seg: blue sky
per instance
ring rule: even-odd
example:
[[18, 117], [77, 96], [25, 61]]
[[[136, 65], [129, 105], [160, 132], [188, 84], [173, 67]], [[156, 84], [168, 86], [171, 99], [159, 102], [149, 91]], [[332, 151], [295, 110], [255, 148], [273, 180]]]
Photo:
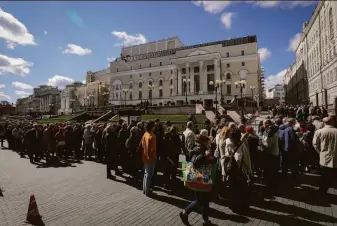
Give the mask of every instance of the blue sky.
[[303, 22], [309, 20], [315, 6], [315, 2], [303, 1], [271, 1], [257, 2], [219, 1], [143, 2], [41, 2], [0, 2], [0, 100], [7, 100], [15, 103], [15, 99], [28, 95], [32, 92], [32, 88], [42, 84], [46, 84], [63, 86], [73, 81], [83, 81], [87, 70], [97, 71], [108, 67], [108, 60], [119, 56], [121, 45], [134, 44], [157, 40], [177, 35], [185, 45], [189, 45], [251, 35], [257, 35], [259, 48], [263, 59], [262, 64], [269, 79], [266, 83], [270, 85], [280, 82], [286, 68], [293, 62], [295, 55], [293, 51], [300, 37]]

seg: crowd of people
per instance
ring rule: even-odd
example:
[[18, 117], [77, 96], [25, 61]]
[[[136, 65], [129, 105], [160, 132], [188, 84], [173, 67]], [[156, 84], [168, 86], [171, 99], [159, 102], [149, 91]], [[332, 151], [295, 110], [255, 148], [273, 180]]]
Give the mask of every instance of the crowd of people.
[[214, 123], [206, 120], [201, 131], [197, 127], [195, 117], [191, 114], [183, 131], [178, 127], [168, 122], [162, 124], [159, 119], [153, 121], [141, 122], [132, 121], [129, 125], [121, 119], [116, 123], [96, 125], [68, 124], [42, 124], [18, 121], [8, 119], [0, 121], [0, 134], [1, 144], [3, 148], [3, 140], [7, 140], [8, 148], [16, 152], [22, 157], [27, 154], [32, 163], [45, 159], [47, 165], [62, 160], [70, 158], [91, 160], [94, 156], [97, 162], [106, 163], [107, 178], [115, 180], [118, 175], [127, 174], [137, 183], [142, 180], [143, 193], [149, 197], [156, 196], [153, 192], [158, 172], [162, 173], [165, 182], [164, 186], [174, 194], [176, 188], [179, 172], [179, 155], [185, 155], [187, 161], [192, 162], [195, 168], [210, 164], [217, 166], [217, 176], [212, 192], [195, 191], [196, 200], [186, 207], [179, 215], [184, 224], [189, 225], [188, 218], [190, 212], [201, 206], [204, 225], [210, 225], [209, 216], [209, 204], [212, 197], [221, 198], [226, 196], [231, 210], [236, 213], [243, 213], [249, 208], [250, 186], [255, 183], [265, 183], [265, 195], [271, 195], [277, 191], [280, 180], [287, 175], [289, 170], [292, 177], [291, 182], [295, 187], [302, 172], [319, 172], [321, 176], [319, 187], [319, 192], [326, 193], [330, 185], [335, 179], [337, 175], [337, 137], [336, 118], [317, 108], [310, 109], [306, 106], [293, 107], [281, 106], [271, 109], [271, 116], [262, 121], [255, 127], [244, 119], [241, 123], [229, 122], [224, 119], [216, 119]]

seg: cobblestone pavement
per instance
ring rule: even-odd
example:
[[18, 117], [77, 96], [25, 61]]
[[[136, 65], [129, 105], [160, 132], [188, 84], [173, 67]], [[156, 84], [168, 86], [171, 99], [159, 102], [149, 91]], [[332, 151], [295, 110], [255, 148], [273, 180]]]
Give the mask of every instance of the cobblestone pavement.
[[[26, 214], [31, 193], [35, 194], [36, 200], [45, 225], [156, 225], [182, 225], [178, 214], [181, 208], [185, 208], [193, 198], [193, 194], [182, 186], [175, 195], [169, 195], [163, 188], [157, 188], [155, 192], [157, 194], [153, 199], [145, 197], [140, 190], [132, 186], [124, 179], [119, 176], [117, 182], [105, 178], [105, 166], [94, 162], [86, 161], [56, 168], [43, 168], [38, 165], [30, 164], [28, 159], [22, 159], [14, 152], [7, 150], [0, 150], [0, 185], [4, 190], [3, 195], [0, 199], [0, 226], [13, 226], [24, 225]], [[226, 200], [214, 200], [211, 205], [211, 221], [217, 225], [234, 225], [238, 224], [259, 225], [330, 225], [337, 224], [337, 198], [335, 189], [330, 189], [329, 194], [325, 197], [320, 196], [312, 190], [317, 182], [317, 176], [307, 175], [300, 178], [301, 187], [291, 188], [284, 183], [280, 188], [279, 194], [273, 199], [264, 199], [257, 193], [253, 193], [251, 210], [244, 216], [233, 214], [227, 207]], [[192, 225], [202, 225], [201, 216], [192, 212], [189, 219]], [[259, 190], [257, 185], [253, 190]]]

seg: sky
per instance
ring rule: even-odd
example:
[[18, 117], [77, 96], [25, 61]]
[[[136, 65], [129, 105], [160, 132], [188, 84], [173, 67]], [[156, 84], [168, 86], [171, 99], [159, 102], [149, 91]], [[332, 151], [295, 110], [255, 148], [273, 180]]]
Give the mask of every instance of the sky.
[[190, 45], [223, 40], [251, 35], [257, 36], [259, 50], [266, 77], [266, 87], [282, 82], [286, 70], [293, 62], [295, 58], [295, 51], [301, 37], [302, 24], [310, 19], [316, 5], [314, 1], [177, 1], [158, 1], [90, 2], [70, 2], [41, 1], [37, 2], [0, 2], [0, 99], [15, 103], [16, 99], [30, 95], [35, 87], [45, 84], [62, 87], [75, 81], [84, 81], [87, 70], [95, 71], [107, 68], [109, 63], [119, 56], [121, 47], [153, 41], [176, 36], [183, 42], [185, 46]]

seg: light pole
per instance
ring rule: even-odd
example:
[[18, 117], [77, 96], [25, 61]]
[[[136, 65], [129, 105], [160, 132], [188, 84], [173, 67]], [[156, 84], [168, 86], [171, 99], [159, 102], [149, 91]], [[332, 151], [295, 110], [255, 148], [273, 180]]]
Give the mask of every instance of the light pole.
[[[244, 80], [240, 80], [238, 81], [237, 81], [234, 83], [237, 89], [238, 88], [239, 88], [241, 97], [241, 101], [243, 98], [243, 90], [246, 86], [246, 81]], [[244, 106], [242, 105], [241, 113], [241, 117], [244, 118]]]
[[129, 91], [129, 89], [123, 89], [122, 91], [124, 92], [125, 100], [125, 108], [126, 106], [126, 95]]
[[154, 85], [149, 85], [151, 84], [148, 85], [149, 91], [150, 96], [149, 94], [151, 105], [152, 107], [152, 101], [153, 91], [155, 87]]
[[254, 99], [254, 92], [256, 88], [254, 87], [256, 86], [250, 86], [250, 89], [252, 93], [253, 107], [253, 115], [254, 113], [255, 108]]
[[109, 92], [103, 92], [103, 94], [102, 94], [104, 98], [104, 105], [105, 107], [107, 100], [106, 102], [108, 95], [109, 97]]
[[51, 115], [53, 111], [53, 107], [54, 105], [53, 104], [49, 104], [49, 107], [50, 111], [49, 109], [50, 117], [51, 119]]
[[183, 82], [185, 94], [186, 99], [185, 99], [186, 101], [186, 105], [188, 105], [187, 94], [187, 86], [190, 82], [190, 79], [183, 79]]
[[218, 102], [218, 95], [217, 97], [218, 89], [223, 85], [221, 84], [226, 83], [226, 81], [218, 80], [216, 80], [215, 83], [215, 85], [213, 81], [210, 81], [209, 84], [210, 86], [214, 86], [215, 90], [215, 102], [216, 106], [215, 115], [217, 118], [218, 108], [217, 110]]
[[71, 107], [72, 111], [71, 114], [73, 114], [73, 110], [74, 104], [75, 99], [71, 99], [69, 100], [71, 103]]

